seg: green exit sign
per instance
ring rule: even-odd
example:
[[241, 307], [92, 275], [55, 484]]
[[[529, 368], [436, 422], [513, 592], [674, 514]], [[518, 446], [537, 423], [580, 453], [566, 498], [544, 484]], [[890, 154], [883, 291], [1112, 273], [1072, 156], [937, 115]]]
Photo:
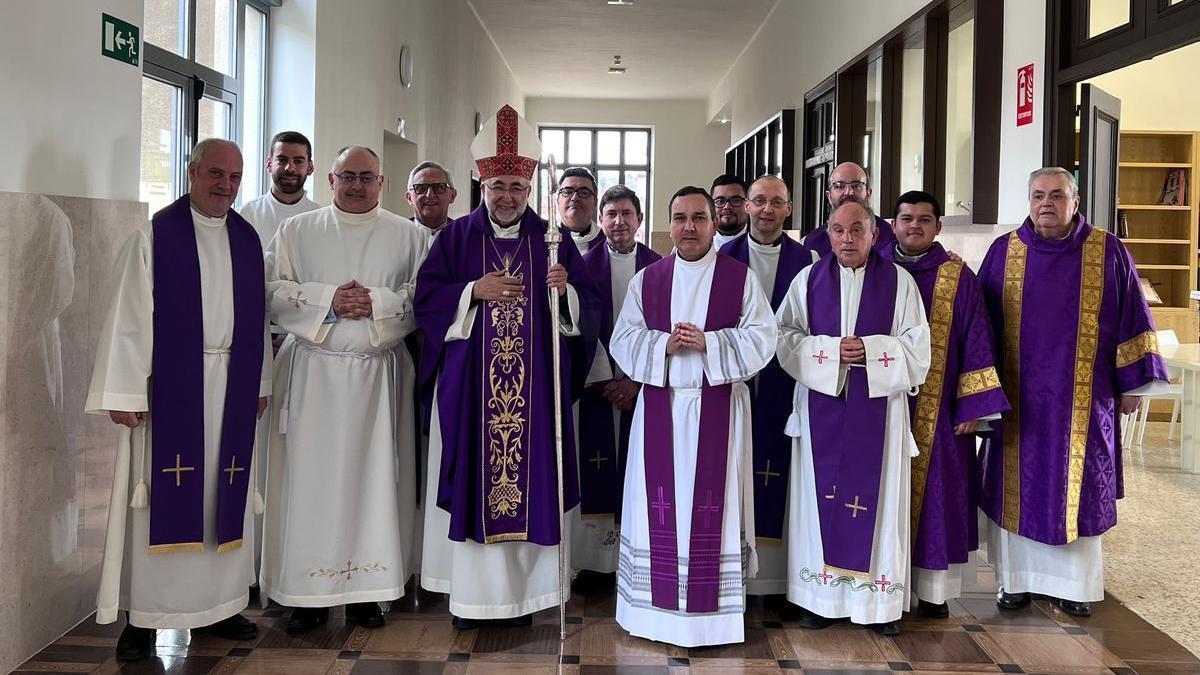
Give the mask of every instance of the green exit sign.
[[102, 35], [101, 54], [134, 66], [139, 65], [140, 43], [140, 32], [138, 27], [125, 21], [102, 13]]

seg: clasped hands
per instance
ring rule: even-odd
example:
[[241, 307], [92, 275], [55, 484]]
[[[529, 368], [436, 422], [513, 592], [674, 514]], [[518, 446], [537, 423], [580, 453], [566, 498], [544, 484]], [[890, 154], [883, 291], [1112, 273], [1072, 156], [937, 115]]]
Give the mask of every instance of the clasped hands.
[[[147, 412], [133, 412], [109, 410], [110, 420], [116, 424], [126, 426], [130, 428], [136, 428], [144, 422]], [[261, 419], [265, 412], [270, 398], [265, 396], [259, 397], [257, 410], [256, 419]]]
[[629, 378], [624, 377], [619, 379], [613, 379], [595, 383], [591, 387], [619, 410], [625, 412], [633, 410], [640, 385]]
[[[495, 270], [479, 278], [472, 287], [472, 299], [477, 301], [498, 302], [514, 302], [524, 294], [524, 286], [522, 280], [505, 274], [504, 270]], [[564, 266], [560, 264], [550, 265], [547, 272], [547, 287], [565, 291], [567, 284], [568, 276]]]
[[704, 333], [698, 326], [689, 322], [679, 322], [674, 325], [673, 330], [667, 342], [666, 349], [667, 355], [672, 355], [681, 349], [688, 349], [699, 352], [706, 352], [706, 341]]
[[369, 290], [354, 279], [337, 287], [333, 297], [332, 308], [338, 319], [346, 319], [350, 320], [368, 318], [372, 315], [372, 303]]
[[865, 363], [865, 346], [861, 338], [854, 336], [846, 336], [841, 339], [840, 344], [840, 361], [844, 364]]

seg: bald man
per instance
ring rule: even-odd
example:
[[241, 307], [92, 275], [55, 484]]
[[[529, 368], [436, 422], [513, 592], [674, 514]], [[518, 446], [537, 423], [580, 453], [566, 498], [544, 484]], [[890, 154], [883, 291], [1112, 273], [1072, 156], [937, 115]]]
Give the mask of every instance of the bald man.
[[290, 634], [304, 633], [327, 622], [330, 606], [346, 604], [346, 620], [368, 629], [384, 625], [378, 602], [399, 599], [413, 567], [416, 494], [413, 404], [414, 367], [402, 339], [416, 328], [412, 307], [415, 276], [426, 247], [424, 236], [413, 222], [380, 208], [379, 198], [384, 182], [377, 153], [363, 146], [350, 146], [340, 151], [327, 177], [334, 196], [332, 205], [285, 220], [267, 252], [268, 311], [273, 322], [290, 333], [278, 356], [281, 365], [275, 379], [274, 438], [271, 442], [261, 581], [262, 592], [280, 604], [296, 607], [286, 627]]
[[[865, 205], [869, 205], [872, 192], [866, 170], [858, 164], [851, 162], [845, 162], [836, 166], [831, 174], [826, 196], [832, 211], [851, 201]], [[821, 225], [808, 234], [801, 243], [815, 253], [816, 258], [824, 257], [833, 251], [827, 226]], [[873, 249], [881, 255], [891, 251], [896, 243], [896, 237], [890, 224], [885, 219], [875, 216], [875, 233]]]

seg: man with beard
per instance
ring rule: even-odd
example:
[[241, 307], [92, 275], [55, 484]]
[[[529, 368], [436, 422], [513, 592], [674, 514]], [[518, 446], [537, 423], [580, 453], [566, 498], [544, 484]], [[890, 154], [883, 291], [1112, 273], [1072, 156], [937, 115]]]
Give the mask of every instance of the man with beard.
[[268, 192], [245, 204], [239, 214], [248, 221], [258, 233], [263, 250], [267, 248], [282, 222], [289, 217], [319, 208], [319, 204], [307, 198], [304, 188], [307, 179], [314, 171], [311, 142], [302, 134], [295, 131], [284, 131], [275, 135], [272, 139], [266, 165], [272, 181], [272, 187]]
[[458, 195], [449, 172], [440, 163], [433, 161], [425, 161], [418, 164], [409, 174], [405, 198], [413, 211], [413, 220], [420, 226], [420, 230], [427, 240], [427, 246], [431, 246], [435, 237], [449, 221], [448, 211]]
[[557, 195], [557, 211], [561, 226], [568, 230], [581, 255], [587, 253], [590, 249], [603, 243], [606, 237], [597, 224], [597, 184], [594, 176], [588, 169], [581, 167], [569, 167], [561, 173]]
[[714, 205], [717, 211], [716, 233], [712, 245], [718, 252], [726, 243], [747, 232], [749, 216], [745, 206], [748, 193], [748, 186], [741, 178], [730, 174], [724, 174], [714, 179], [710, 190]]
[[[866, 171], [860, 166], [852, 162], [845, 162], [835, 167], [830, 176], [829, 187], [825, 195], [833, 211], [844, 204], [853, 201], [867, 206], [872, 195]], [[802, 243], [814, 253], [817, 258], [824, 257], [832, 251], [828, 229], [822, 224], [807, 235]], [[896, 243], [896, 239], [890, 224], [882, 218], [876, 217], [874, 250], [881, 253], [892, 250]], [[952, 260], [958, 258], [951, 253]]]

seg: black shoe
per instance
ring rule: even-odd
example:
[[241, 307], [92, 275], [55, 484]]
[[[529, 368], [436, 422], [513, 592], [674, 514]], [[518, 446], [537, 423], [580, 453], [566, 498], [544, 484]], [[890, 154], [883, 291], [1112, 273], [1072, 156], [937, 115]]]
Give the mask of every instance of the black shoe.
[[1064, 612], [1072, 616], [1079, 617], [1087, 617], [1091, 615], [1090, 603], [1086, 602], [1080, 602], [1063, 599], [1055, 598], [1054, 603]]
[[948, 603], [943, 603], [937, 604], [928, 602], [923, 600], [919, 600], [917, 610], [917, 614], [924, 617], [936, 619], [945, 619], [949, 617]]
[[900, 634], [900, 629], [898, 620], [889, 622], [874, 624], [869, 624], [869, 628], [879, 634], [885, 636], [895, 636]]
[[513, 627], [530, 626], [532, 623], [532, 614], [529, 614], [521, 616], [495, 620], [495, 625]]
[[616, 577], [615, 573], [603, 573], [590, 570], [581, 570], [576, 576], [571, 584], [571, 591], [583, 595], [589, 595], [595, 592], [611, 589], [615, 586], [616, 581]]
[[999, 608], [1007, 610], [1018, 610], [1027, 607], [1030, 603], [1031, 598], [1029, 592], [1021, 593], [1009, 593], [1001, 589], [997, 594], [996, 604]]
[[459, 630], [472, 630], [478, 628], [481, 622], [480, 620], [472, 619], [456, 616], [452, 616], [452, 623], [453, 627]]
[[347, 622], [354, 623], [361, 627], [371, 629], [382, 627], [385, 624], [382, 612], [377, 602], [368, 602], [364, 603], [354, 603], [346, 605], [346, 616]]
[[800, 615], [798, 621], [800, 627], [813, 630], [820, 630], [828, 627], [836, 622], [834, 619], [827, 618], [814, 613], [800, 606]]
[[258, 630], [257, 625], [238, 614], [236, 614], [204, 628], [223, 639], [244, 641], [258, 638]]
[[155, 644], [156, 630], [152, 629], [136, 627], [128, 623], [123, 630], [117, 642], [115, 655], [118, 661], [138, 661], [148, 657]]
[[290, 635], [298, 635], [312, 630], [326, 623], [328, 619], [329, 612], [329, 608], [297, 608], [293, 610], [286, 627], [286, 632]]

